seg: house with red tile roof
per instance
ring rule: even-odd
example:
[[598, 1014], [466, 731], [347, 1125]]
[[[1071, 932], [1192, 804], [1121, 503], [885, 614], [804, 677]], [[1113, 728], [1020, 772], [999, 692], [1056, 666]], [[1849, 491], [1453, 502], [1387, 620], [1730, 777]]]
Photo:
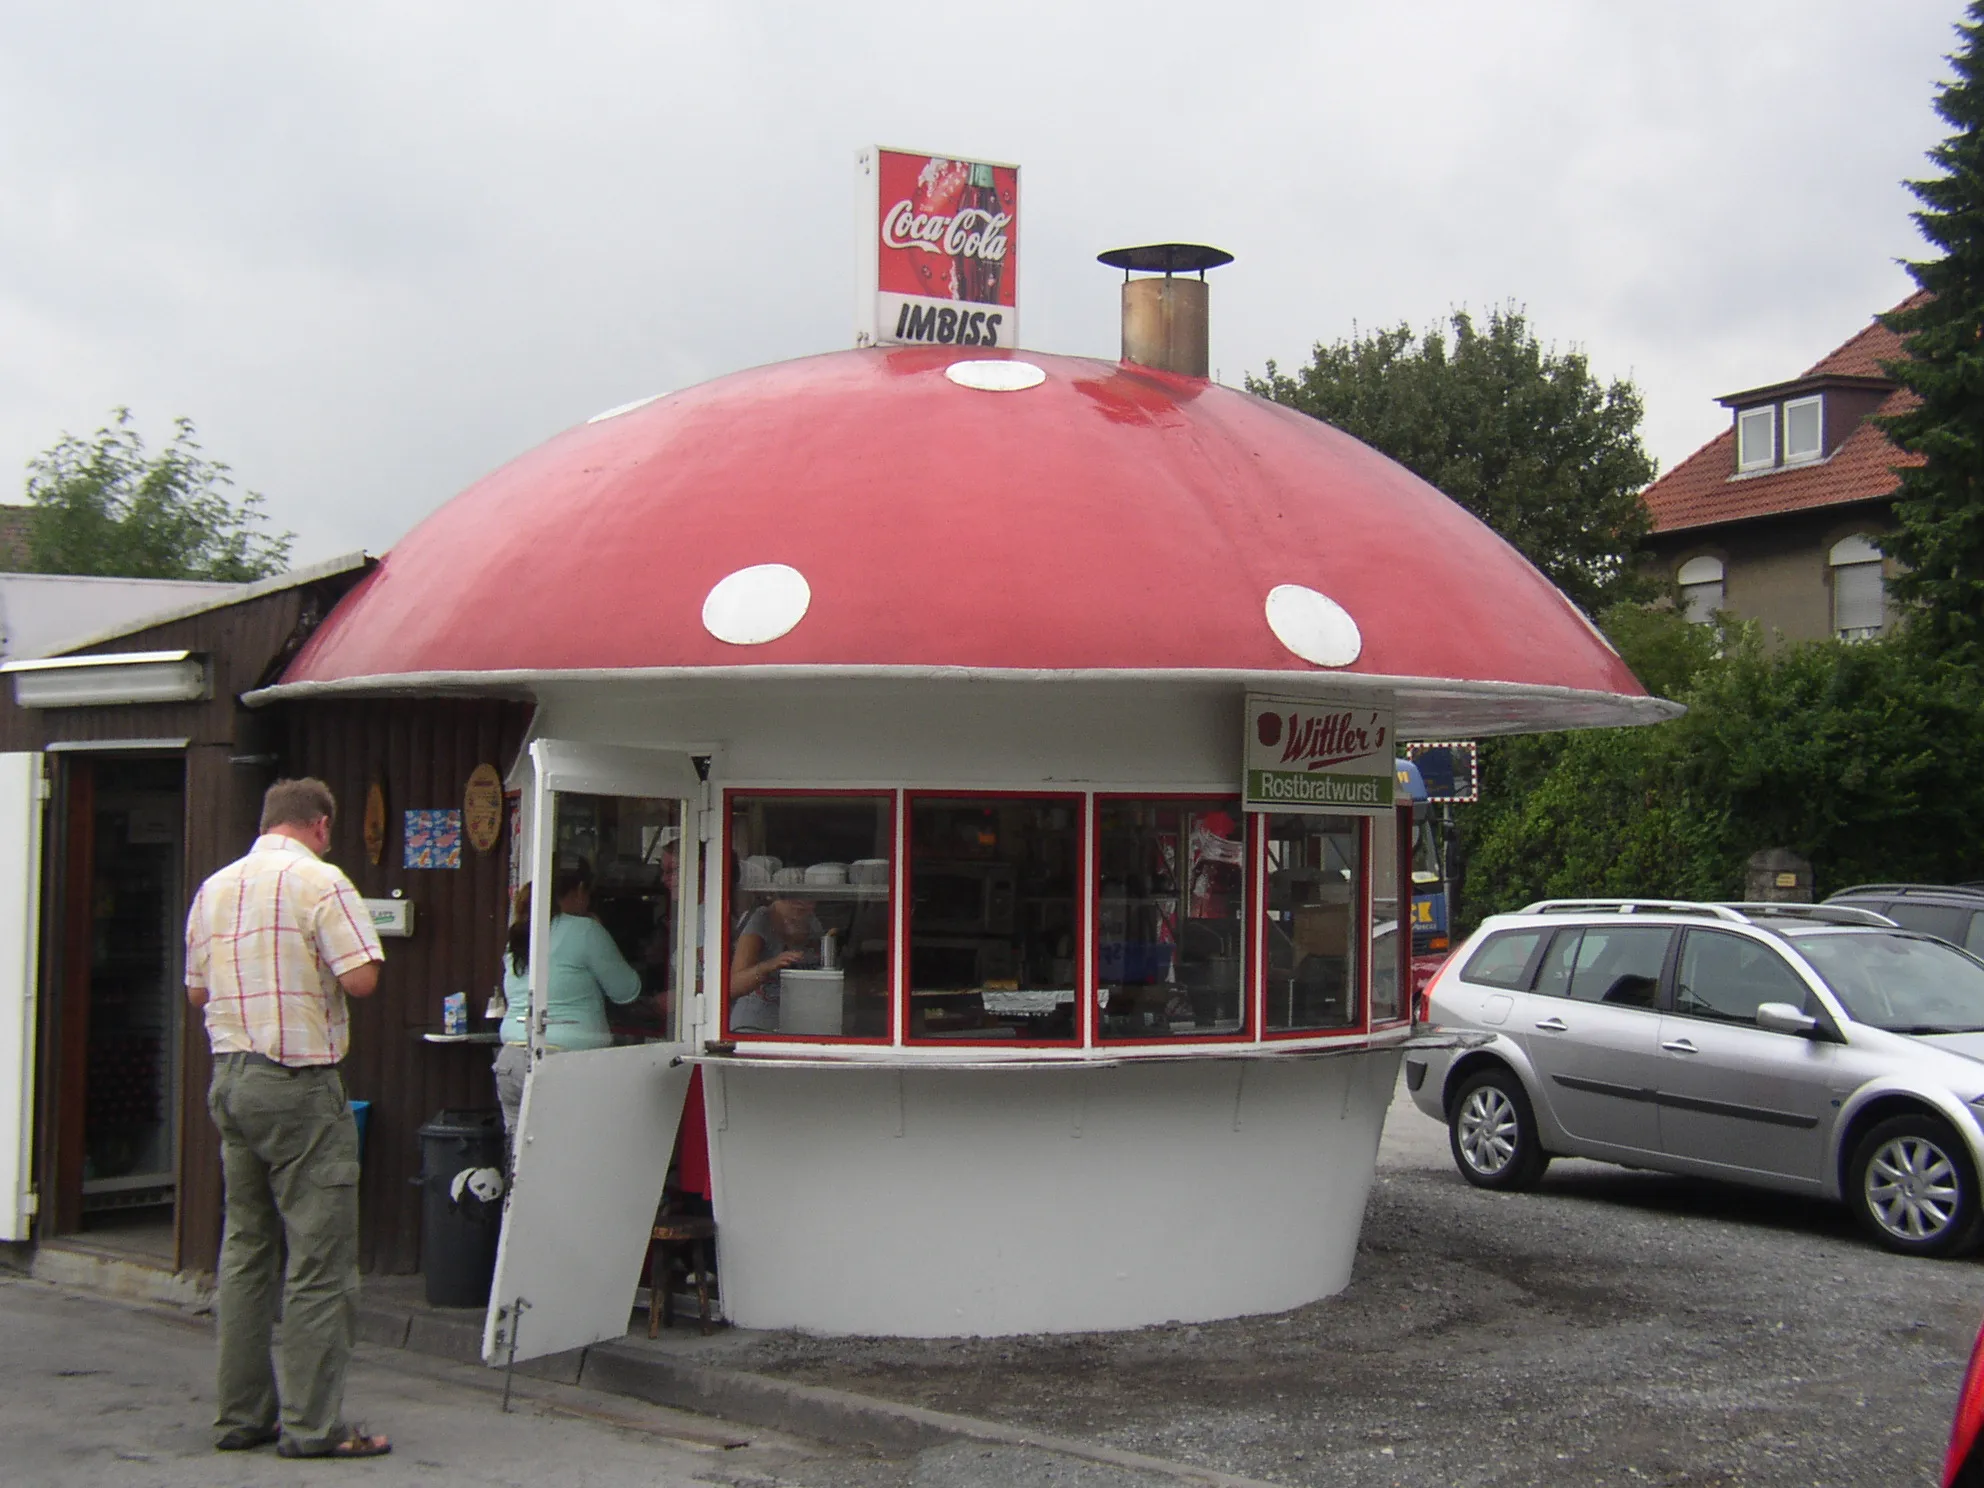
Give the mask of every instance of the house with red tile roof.
[[1903, 411], [1915, 401], [1882, 368], [1902, 356], [1901, 338], [1876, 320], [1795, 378], [1733, 393], [1718, 400], [1731, 413], [1728, 427], [1642, 493], [1653, 523], [1645, 548], [1658, 571], [1676, 584], [1689, 617], [1705, 621], [1719, 610], [1755, 621], [1784, 639], [1863, 638], [1884, 633], [1894, 618], [1885, 590], [1892, 564], [1878, 551], [1879, 534], [1890, 529], [1897, 468], [1919, 462], [1890, 443], [1871, 417]]

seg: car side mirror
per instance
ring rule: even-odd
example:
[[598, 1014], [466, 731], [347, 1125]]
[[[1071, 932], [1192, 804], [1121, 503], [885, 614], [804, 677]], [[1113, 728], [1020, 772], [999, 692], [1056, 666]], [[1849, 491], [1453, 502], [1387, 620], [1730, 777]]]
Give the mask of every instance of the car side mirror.
[[1757, 1006], [1755, 1017], [1756, 1024], [1764, 1030], [1806, 1037], [1813, 1037], [1820, 1028], [1819, 1021], [1789, 1003], [1767, 1002]]

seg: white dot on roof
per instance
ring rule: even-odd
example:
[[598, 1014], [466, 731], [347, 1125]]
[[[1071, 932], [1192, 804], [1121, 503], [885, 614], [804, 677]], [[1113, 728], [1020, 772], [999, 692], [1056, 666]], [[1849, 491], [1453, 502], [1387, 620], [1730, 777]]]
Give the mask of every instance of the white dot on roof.
[[701, 619], [706, 630], [715, 638], [733, 645], [754, 645], [773, 641], [791, 631], [807, 613], [811, 598], [810, 586], [802, 573], [785, 564], [761, 564], [737, 570], [713, 585], [704, 602]]
[[1353, 664], [1361, 653], [1362, 639], [1358, 625], [1345, 609], [1327, 596], [1306, 586], [1282, 583], [1269, 592], [1265, 606], [1267, 623], [1279, 641], [1296, 656], [1319, 666], [1342, 667]]
[[989, 392], [1013, 392], [1032, 388], [1044, 382], [1046, 374], [1039, 366], [1023, 361], [1003, 359], [955, 361], [946, 368], [945, 376], [959, 386]]
[[595, 414], [585, 421], [589, 424], [597, 424], [637, 410], [665, 396], [667, 393], [657, 393], [616, 406]]

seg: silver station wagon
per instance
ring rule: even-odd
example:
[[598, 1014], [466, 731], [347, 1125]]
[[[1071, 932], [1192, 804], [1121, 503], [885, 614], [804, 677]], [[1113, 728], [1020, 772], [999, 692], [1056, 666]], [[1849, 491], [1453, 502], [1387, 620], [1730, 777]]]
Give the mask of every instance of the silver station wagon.
[[1872, 1239], [1902, 1253], [1946, 1257], [1974, 1249], [1984, 1231], [1978, 1184], [1984, 1157], [1984, 962], [1936, 938], [1907, 930], [1871, 911], [1840, 905], [1724, 905], [1634, 900], [1545, 901], [1487, 920], [1444, 967], [1428, 991], [1432, 1024], [1491, 1036], [1459, 1048], [1409, 1051], [1405, 1081], [1418, 1108], [1447, 1124], [1459, 1172], [1482, 1188], [1519, 1189], [1535, 1184], [1553, 1155], [1578, 1156], [1845, 1201]]

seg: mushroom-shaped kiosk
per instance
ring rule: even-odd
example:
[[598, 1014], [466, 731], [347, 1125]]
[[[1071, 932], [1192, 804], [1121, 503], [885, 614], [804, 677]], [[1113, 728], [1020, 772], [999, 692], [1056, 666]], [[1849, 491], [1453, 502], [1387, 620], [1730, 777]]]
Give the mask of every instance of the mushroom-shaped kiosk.
[[485, 1347], [494, 1363], [622, 1332], [690, 1068], [701, 1066], [725, 1314], [743, 1326], [922, 1336], [1106, 1329], [1282, 1310], [1347, 1283], [1384, 1115], [1410, 1025], [1389, 945], [1392, 740], [1650, 722], [1666, 717], [1577, 608], [1491, 530], [1401, 467], [1331, 427], [1243, 392], [1126, 362], [957, 347], [854, 350], [762, 367], [599, 416], [495, 471], [422, 522], [328, 617], [267, 696], [487, 692], [534, 699], [523, 826], [537, 883], [565, 856], [591, 862], [597, 895], [662, 864], [674, 899], [653, 908], [674, 993], [669, 1041], [549, 1057], [540, 1019]]

